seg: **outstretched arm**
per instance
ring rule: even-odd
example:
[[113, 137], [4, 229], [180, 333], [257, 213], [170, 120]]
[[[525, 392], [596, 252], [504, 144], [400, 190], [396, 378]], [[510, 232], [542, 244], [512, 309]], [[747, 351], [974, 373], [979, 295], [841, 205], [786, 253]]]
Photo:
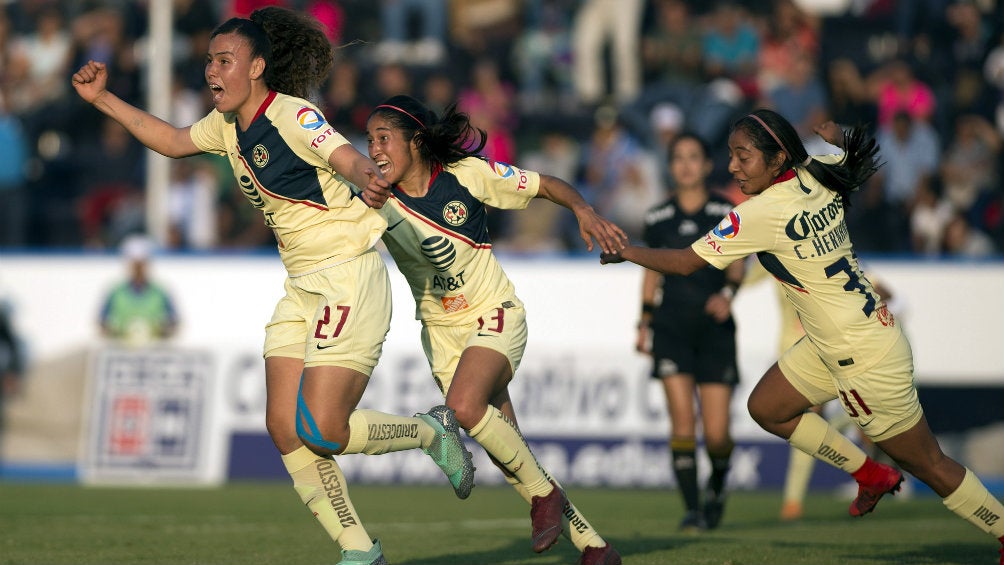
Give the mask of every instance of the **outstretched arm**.
[[335, 149], [328, 158], [329, 163], [337, 173], [343, 176], [362, 191], [360, 195], [365, 203], [374, 208], [381, 208], [390, 196], [390, 185], [382, 176], [376, 164], [368, 157], [362, 154], [350, 144], [346, 143]]
[[689, 247], [680, 249], [656, 249], [629, 245], [615, 253], [602, 253], [600, 259], [601, 264], [616, 263], [627, 261], [634, 263], [654, 271], [666, 274], [689, 275], [709, 264]]
[[592, 251], [594, 238], [604, 253], [612, 253], [623, 247], [627, 243], [628, 238], [621, 228], [597, 214], [593, 208], [585, 201], [577, 190], [566, 182], [554, 176], [541, 174], [537, 197], [545, 198], [570, 210], [574, 213], [578, 221], [581, 236], [586, 245], [587, 250]]
[[168, 157], [177, 158], [202, 153], [192, 140], [188, 128], [178, 128], [155, 116], [124, 101], [106, 89], [108, 75], [105, 63], [90, 61], [73, 74], [72, 84], [80, 97], [103, 113], [120, 123], [138, 140], [145, 146]]

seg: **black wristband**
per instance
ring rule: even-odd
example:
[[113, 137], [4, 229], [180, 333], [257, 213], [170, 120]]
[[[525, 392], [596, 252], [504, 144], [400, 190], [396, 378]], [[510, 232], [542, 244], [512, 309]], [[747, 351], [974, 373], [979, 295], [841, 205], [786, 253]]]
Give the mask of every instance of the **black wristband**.
[[642, 314], [653, 314], [656, 309], [656, 304], [649, 302], [643, 302], [642, 307]]

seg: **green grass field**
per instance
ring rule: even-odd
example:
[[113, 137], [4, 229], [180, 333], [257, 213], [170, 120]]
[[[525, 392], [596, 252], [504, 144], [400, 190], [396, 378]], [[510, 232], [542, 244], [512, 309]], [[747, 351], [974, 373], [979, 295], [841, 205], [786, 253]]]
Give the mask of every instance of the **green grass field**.
[[[0, 565], [252, 564], [261, 565], [335, 564], [340, 560], [337, 550], [285, 482], [235, 483], [221, 488], [106, 488], [0, 482]], [[618, 547], [626, 565], [974, 565], [998, 563], [998, 542], [950, 513], [934, 495], [917, 496], [909, 500], [884, 499], [875, 513], [856, 520], [846, 515], [847, 500], [814, 494], [807, 501], [807, 518], [797, 523], [778, 522], [779, 496], [776, 492], [737, 492], [730, 497], [721, 529], [697, 536], [677, 534], [676, 526], [682, 515], [676, 491], [569, 488], [567, 493], [600, 532]], [[393, 565], [574, 564], [579, 555], [565, 538], [543, 555], [530, 551], [528, 508], [508, 487], [478, 487], [467, 501], [458, 501], [449, 488], [353, 486], [351, 495], [371, 535], [381, 538], [387, 558]]]

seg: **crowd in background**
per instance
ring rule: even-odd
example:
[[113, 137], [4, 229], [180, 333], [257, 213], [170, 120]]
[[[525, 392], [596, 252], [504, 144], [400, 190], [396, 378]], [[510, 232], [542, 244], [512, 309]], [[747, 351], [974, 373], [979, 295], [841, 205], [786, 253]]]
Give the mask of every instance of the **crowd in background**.
[[[884, 167], [853, 198], [848, 216], [857, 249], [862, 252], [977, 257], [1000, 255], [1004, 246], [1004, 0], [697, 1], [670, 0], [174, 0], [172, 114], [163, 118], [178, 124], [192, 123], [212, 109], [203, 75], [209, 32], [223, 20], [271, 3], [311, 12], [324, 24], [337, 50], [331, 79], [316, 97], [328, 120], [365, 153], [364, 124], [373, 106], [393, 94], [412, 94], [439, 111], [455, 101], [487, 135], [486, 157], [561, 177], [576, 186], [601, 213], [638, 238], [645, 210], [666, 198], [665, 147], [681, 130], [695, 131], [715, 148], [714, 188], [733, 198], [741, 198], [727, 171], [726, 131], [732, 121], [755, 107], [772, 107], [798, 127], [817, 154], [836, 151], [811, 134], [812, 126], [830, 118], [844, 125], [869, 124], [879, 140]], [[132, 233], [145, 231], [145, 151], [126, 131], [79, 100], [70, 89], [70, 74], [88, 59], [111, 65], [112, 91], [133, 104], [146, 105], [147, 0], [8, 0], [0, 19], [0, 248], [111, 249]], [[223, 158], [203, 156], [172, 161], [167, 210], [170, 233], [163, 246], [178, 250], [265, 249], [276, 245], [259, 212], [244, 203]], [[527, 212], [511, 215], [494, 210], [491, 228], [498, 249], [513, 252], [574, 252], [580, 247], [572, 216], [536, 201]]]

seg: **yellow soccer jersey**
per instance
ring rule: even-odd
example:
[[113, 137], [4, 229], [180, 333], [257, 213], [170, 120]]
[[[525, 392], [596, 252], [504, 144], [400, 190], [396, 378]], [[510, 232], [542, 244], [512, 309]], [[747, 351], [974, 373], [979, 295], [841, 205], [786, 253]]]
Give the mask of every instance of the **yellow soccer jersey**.
[[804, 169], [799, 168], [783, 174], [766, 190], [735, 207], [716, 227], [691, 246], [695, 252], [718, 269], [755, 252], [763, 266], [782, 283], [786, 295], [796, 310], [806, 333], [832, 372], [842, 376], [852, 376], [870, 367], [895, 344], [900, 332], [887, 308], [859, 267], [849, 236], [840, 195], [824, 187]]
[[387, 221], [388, 227], [383, 239], [400, 270], [408, 281], [416, 302], [416, 318], [430, 325], [456, 325], [473, 321], [486, 310], [508, 300], [518, 303], [513, 286], [494, 255], [487, 227], [486, 205], [503, 209], [523, 209], [538, 192], [540, 179], [538, 173], [475, 157], [469, 157], [433, 174], [427, 194], [419, 198], [411, 197], [395, 187], [392, 197], [380, 211]]
[[335, 149], [349, 142], [330, 126], [317, 108], [305, 100], [278, 93], [270, 93], [247, 131], [240, 131], [234, 114], [224, 114], [215, 110], [191, 127], [191, 139], [203, 151], [228, 157], [241, 190], [253, 206], [262, 211], [265, 223], [275, 234], [283, 263], [291, 277], [311, 272], [355, 258], [374, 245], [386, 227], [383, 218], [353, 194], [359, 191], [329, 166], [328, 157]]

